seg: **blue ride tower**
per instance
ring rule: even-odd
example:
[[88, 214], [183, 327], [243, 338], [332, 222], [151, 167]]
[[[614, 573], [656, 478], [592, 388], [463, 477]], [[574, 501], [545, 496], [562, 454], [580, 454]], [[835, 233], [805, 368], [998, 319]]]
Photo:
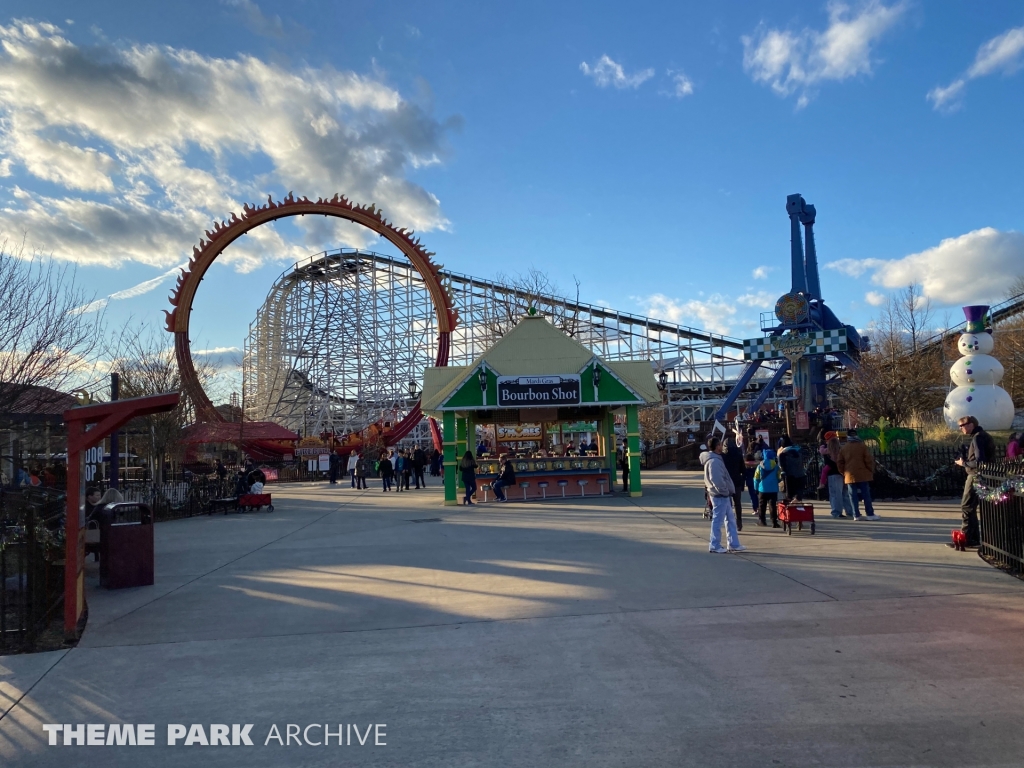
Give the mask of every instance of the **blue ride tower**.
[[778, 299], [773, 316], [768, 320], [762, 317], [762, 330], [766, 336], [744, 341], [744, 358], [747, 362], [740, 378], [716, 413], [716, 421], [722, 423], [737, 399], [747, 387], [760, 367], [770, 361], [782, 360], [777, 370], [748, 409], [752, 412], [758, 410], [787, 373], [791, 371], [795, 406], [798, 411], [811, 411], [827, 402], [827, 382], [826, 357], [831, 356], [844, 366], [856, 366], [861, 351], [866, 349], [867, 343], [852, 326], [841, 323], [822, 298], [813, 229], [817, 211], [799, 193], [787, 196], [786, 209], [790, 219], [791, 241], [791, 290]]

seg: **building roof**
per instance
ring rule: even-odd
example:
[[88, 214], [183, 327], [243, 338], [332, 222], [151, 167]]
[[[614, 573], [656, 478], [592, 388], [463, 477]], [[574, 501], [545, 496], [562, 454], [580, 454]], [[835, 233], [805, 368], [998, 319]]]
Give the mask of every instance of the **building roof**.
[[6, 417], [57, 417], [62, 420], [63, 412], [77, 405], [74, 396], [43, 386], [29, 386], [6, 383], [0, 383], [0, 409]]
[[299, 435], [283, 427], [272, 422], [206, 422], [194, 424], [187, 428], [183, 437], [179, 442], [187, 444], [216, 443], [222, 442], [229, 443], [236, 443], [251, 440], [299, 440]]
[[624, 384], [638, 394], [648, 403], [655, 403], [661, 401], [661, 394], [656, 382], [651, 361], [602, 361], [602, 363], [621, 379]]
[[650, 362], [644, 361], [613, 362], [600, 359], [586, 346], [554, 326], [545, 318], [538, 316], [523, 316], [515, 326], [469, 366], [434, 367], [425, 369], [421, 406], [424, 413], [437, 410], [474, 375], [484, 366], [498, 376], [576, 375], [581, 373], [596, 359], [642, 401], [649, 403], [658, 402], [660, 398]]

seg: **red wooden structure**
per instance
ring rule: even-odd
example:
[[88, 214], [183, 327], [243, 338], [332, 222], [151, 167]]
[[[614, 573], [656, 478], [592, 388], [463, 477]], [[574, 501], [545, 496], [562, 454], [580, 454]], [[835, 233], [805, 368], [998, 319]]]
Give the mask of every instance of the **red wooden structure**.
[[77, 638], [78, 624], [85, 606], [84, 580], [85, 544], [84, 530], [85, 526], [83, 455], [86, 450], [97, 445], [112, 432], [118, 430], [133, 418], [173, 410], [179, 402], [180, 393], [173, 392], [69, 409], [62, 414], [67, 430], [67, 492], [65, 582], [65, 634], [72, 639]]

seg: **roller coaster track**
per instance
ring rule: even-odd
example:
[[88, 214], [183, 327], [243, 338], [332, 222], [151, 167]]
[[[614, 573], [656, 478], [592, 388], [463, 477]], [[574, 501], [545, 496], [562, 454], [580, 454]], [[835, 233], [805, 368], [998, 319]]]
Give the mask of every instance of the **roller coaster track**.
[[[1024, 292], [1007, 299], [999, 304], [990, 307], [990, 320], [993, 326], [997, 326], [1000, 322], [1024, 313]], [[966, 327], [966, 320], [953, 327], [922, 341], [917, 350], [917, 354], [924, 354], [941, 346], [946, 341], [955, 338], [965, 331]]]

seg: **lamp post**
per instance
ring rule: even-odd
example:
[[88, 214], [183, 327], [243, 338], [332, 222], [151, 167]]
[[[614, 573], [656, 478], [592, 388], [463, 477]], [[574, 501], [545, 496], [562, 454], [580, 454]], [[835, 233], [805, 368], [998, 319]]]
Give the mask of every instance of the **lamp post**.
[[411, 379], [408, 383], [408, 391], [411, 399], [414, 400], [417, 398], [418, 388], [418, 384], [415, 379]]

